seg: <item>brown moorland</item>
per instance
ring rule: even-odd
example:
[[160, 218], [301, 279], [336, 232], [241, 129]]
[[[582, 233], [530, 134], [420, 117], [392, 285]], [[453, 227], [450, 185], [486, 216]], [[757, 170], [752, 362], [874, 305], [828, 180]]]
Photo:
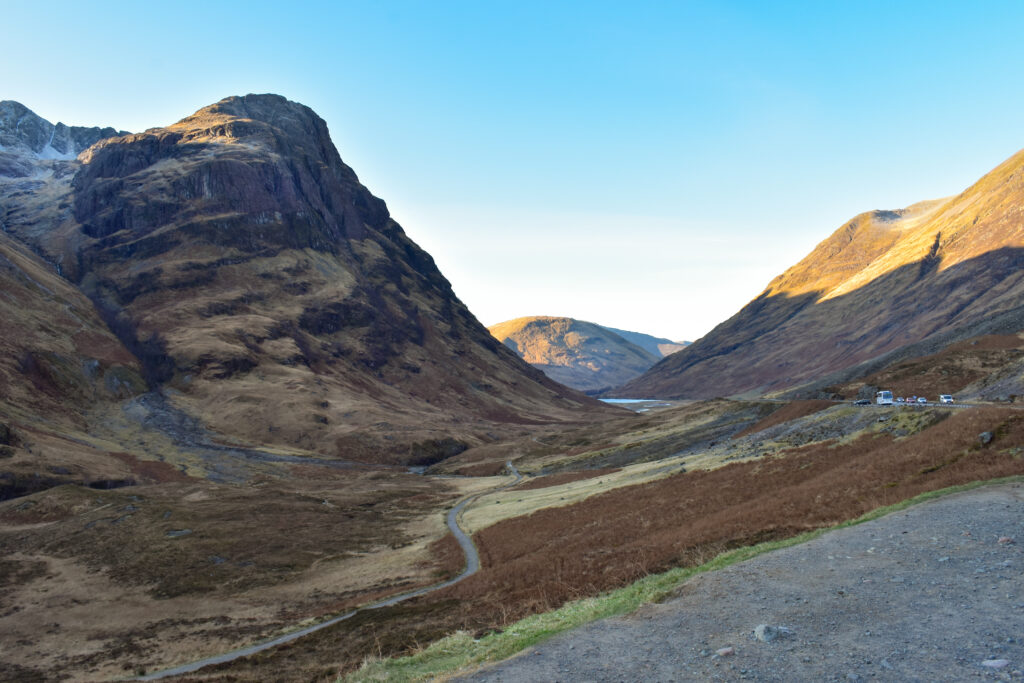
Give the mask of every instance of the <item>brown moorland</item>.
[[305, 619], [320, 618], [410, 588], [434, 583], [461, 570], [463, 555], [445, 531], [443, 511], [459, 497], [461, 482], [388, 471], [367, 472], [297, 465], [290, 480], [257, 477], [247, 485], [215, 485], [198, 479], [100, 491], [68, 484], [0, 504], [0, 632], [5, 633], [4, 663], [20, 667], [25, 680], [51, 680], [73, 672], [76, 680], [106, 680], [236, 648], [270, 636]]
[[[787, 537], [855, 518], [870, 510], [928, 491], [978, 480], [1024, 474], [1024, 413], [1007, 407], [986, 407], [960, 411], [912, 436], [897, 440], [886, 434], [864, 436], [847, 445], [815, 444], [766, 458], [733, 463], [715, 470], [687, 472], [641, 486], [617, 489], [570, 506], [546, 509], [487, 527], [474, 536], [483, 560], [483, 571], [442, 592], [375, 613], [371, 625], [346, 622], [291, 645], [209, 671], [195, 680], [243, 681], [253, 675], [280, 680], [308, 680], [356, 668], [364, 657], [394, 655], [413, 651], [445, 633], [464, 628], [479, 633], [500, 628], [525, 615], [555, 608], [568, 600], [593, 595], [667, 568], [700, 564], [727, 549]], [[978, 439], [984, 431], [993, 435], [986, 445]]]

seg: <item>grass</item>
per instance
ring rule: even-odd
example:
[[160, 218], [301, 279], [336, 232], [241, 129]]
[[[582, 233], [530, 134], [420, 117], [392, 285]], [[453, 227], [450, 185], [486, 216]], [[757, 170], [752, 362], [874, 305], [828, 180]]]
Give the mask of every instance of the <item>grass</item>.
[[660, 461], [634, 464], [597, 476], [543, 488], [517, 488], [484, 495], [462, 515], [466, 529], [473, 533], [504, 520], [524, 516], [541, 509], [552, 507], [565, 507], [602, 493], [619, 488], [637, 485], [664, 478], [678, 471], [684, 458], [668, 458]]
[[459, 631], [409, 656], [389, 659], [373, 658], [367, 660], [362, 668], [341, 679], [350, 683], [369, 681], [422, 681], [438, 678], [443, 679], [490, 662], [500, 661], [555, 635], [597, 620], [629, 613], [646, 604], [663, 601], [694, 575], [724, 568], [765, 553], [806, 542], [833, 530], [860, 524], [939, 497], [970, 490], [986, 485], [1024, 481], [1024, 476], [1012, 476], [992, 480], [972, 482], [923, 493], [903, 501], [875, 509], [855, 519], [781, 540], [765, 542], [728, 551], [699, 566], [675, 569], [645, 577], [625, 587], [597, 596], [570, 602], [555, 610], [530, 616], [516, 622], [499, 632], [493, 632], [479, 639], [464, 631]]

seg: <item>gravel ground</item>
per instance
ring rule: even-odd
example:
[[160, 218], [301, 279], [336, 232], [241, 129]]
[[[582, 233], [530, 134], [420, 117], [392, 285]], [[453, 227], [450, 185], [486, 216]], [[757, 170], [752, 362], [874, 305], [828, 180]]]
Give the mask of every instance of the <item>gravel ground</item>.
[[1024, 484], [1009, 484], [987, 487], [934, 500], [868, 523], [832, 532], [811, 542], [769, 553], [728, 568], [694, 577], [669, 602], [645, 607], [626, 617], [601, 621], [562, 635], [460, 680], [475, 681], [677, 681], [681, 680], [828, 681], [905, 681], [1022, 680], [1024, 667]]

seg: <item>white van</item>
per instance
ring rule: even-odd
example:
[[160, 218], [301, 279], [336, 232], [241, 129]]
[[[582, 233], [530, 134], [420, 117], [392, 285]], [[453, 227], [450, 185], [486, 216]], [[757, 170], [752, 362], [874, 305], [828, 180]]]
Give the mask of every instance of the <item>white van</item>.
[[893, 405], [893, 396], [891, 391], [887, 390], [883, 390], [876, 393], [876, 404], [881, 405]]
[[954, 399], [952, 395], [940, 395], [939, 399], [940, 403], [945, 404], [950, 404], [954, 403]]

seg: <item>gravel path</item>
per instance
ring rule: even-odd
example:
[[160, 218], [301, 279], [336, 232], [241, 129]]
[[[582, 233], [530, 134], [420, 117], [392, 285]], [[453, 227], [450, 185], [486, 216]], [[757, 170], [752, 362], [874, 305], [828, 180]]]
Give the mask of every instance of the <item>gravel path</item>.
[[[627, 617], [604, 620], [554, 638], [515, 657], [459, 680], [480, 681], [676, 681], [684, 680], [825, 681], [903, 681], [1022, 680], [1024, 668], [1024, 484], [1004, 484], [944, 497], [864, 524], [832, 532], [810, 542], [777, 551], [689, 580], [672, 601], [646, 607]], [[762, 631], [762, 641], [753, 634], [761, 624], [776, 628]]]

